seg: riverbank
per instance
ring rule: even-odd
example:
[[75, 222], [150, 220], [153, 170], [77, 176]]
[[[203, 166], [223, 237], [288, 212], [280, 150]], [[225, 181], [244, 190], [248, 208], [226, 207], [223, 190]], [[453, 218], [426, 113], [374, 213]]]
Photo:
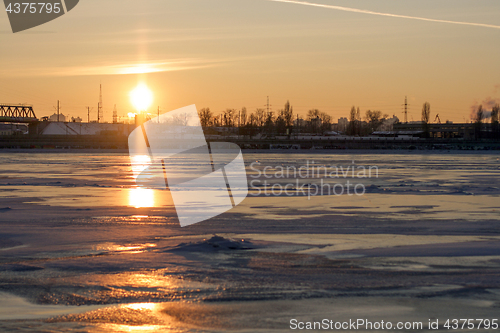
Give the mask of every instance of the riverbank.
[[[402, 149], [413, 150], [500, 150], [500, 141], [496, 140], [435, 139], [429, 139], [389, 137], [341, 137], [313, 136], [307, 139], [281, 138], [270, 138], [254, 139], [234, 136], [216, 138], [207, 136], [207, 142], [231, 142], [237, 144], [243, 149], [274, 150], [294, 151], [299, 150], [388, 150], [398, 150]], [[45, 149], [49, 150], [72, 149], [106, 149], [119, 150], [128, 149], [128, 137], [115, 135], [45, 135], [43, 136], [0, 136], [0, 149]]]

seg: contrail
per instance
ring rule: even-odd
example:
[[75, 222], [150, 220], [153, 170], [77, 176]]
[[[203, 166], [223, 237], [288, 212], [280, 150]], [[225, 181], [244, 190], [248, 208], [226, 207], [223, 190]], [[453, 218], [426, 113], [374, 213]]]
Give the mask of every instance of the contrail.
[[318, 7], [338, 10], [343, 11], [359, 13], [390, 17], [411, 19], [431, 22], [446, 23], [462, 25], [474, 26], [490, 28], [500, 29], [500, 26], [496, 25], [477, 23], [445, 20], [435, 19], [403, 15], [394, 14], [378, 12], [367, 10], [358, 9], [346, 7], [322, 4], [308, 2], [304, 1], [286, 0], [267, 0], [270, 1], [277, 2], [298, 4], [302, 5]]

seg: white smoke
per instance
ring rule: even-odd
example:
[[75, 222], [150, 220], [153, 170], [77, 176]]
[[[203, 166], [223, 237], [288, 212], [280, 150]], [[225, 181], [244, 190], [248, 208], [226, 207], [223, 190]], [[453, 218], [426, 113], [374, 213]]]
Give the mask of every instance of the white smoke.
[[474, 102], [470, 107], [471, 112], [470, 115], [470, 119], [475, 122], [477, 111], [480, 105], [482, 105], [483, 111], [483, 119], [487, 119], [491, 118], [491, 111], [493, 107], [497, 104], [500, 104], [500, 99], [498, 98], [486, 97], [480, 104], [477, 99]]

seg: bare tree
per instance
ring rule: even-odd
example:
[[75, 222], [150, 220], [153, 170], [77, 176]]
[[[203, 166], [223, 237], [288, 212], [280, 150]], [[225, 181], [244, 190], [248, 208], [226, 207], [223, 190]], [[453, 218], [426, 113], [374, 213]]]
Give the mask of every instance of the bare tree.
[[257, 126], [257, 118], [255, 114], [253, 113], [251, 113], [249, 117], [249, 125], [252, 126]]
[[266, 112], [264, 109], [260, 108], [259, 108], [255, 110], [256, 125], [259, 127], [263, 127], [266, 121]]
[[422, 110], [422, 115], [421, 117], [422, 123], [427, 124], [429, 123], [430, 119], [430, 104], [427, 102], [426, 101], [423, 105]]
[[277, 134], [281, 135], [285, 133], [287, 128], [285, 118], [285, 109], [281, 109], [278, 113], [278, 117], [276, 118], [275, 125]]
[[430, 111], [430, 105], [427, 101], [423, 104], [421, 118], [425, 137], [428, 137], [429, 135], [429, 131]]
[[493, 106], [491, 113], [491, 122], [494, 123], [498, 123], [499, 119], [500, 106], [499, 104], [495, 104], [497, 105]]
[[347, 132], [348, 135], [355, 135], [356, 129], [356, 110], [355, 106], [352, 106], [349, 116], [349, 122]]
[[232, 109], [226, 109], [223, 113], [223, 125], [227, 127], [233, 127], [235, 118], [236, 110]]
[[320, 116], [322, 122], [321, 125], [321, 131], [323, 132], [332, 130], [331, 129], [332, 117], [326, 113], [321, 111]]
[[269, 135], [273, 135], [274, 131], [275, 123], [275, 118], [273, 112], [268, 112], [265, 119], [265, 128], [268, 136]]
[[202, 127], [208, 127], [212, 125], [213, 117], [213, 115], [210, 109], [211, 108], [202, 108], [202, 109], [198, 111], [199, 116]]
[[374, 111], [368, 110], [365, 114], [365, 119], [368, 124], [369, 124], [369, 132], [371, 133], [377, 130], [384, 122], [388, 117], [388, 115], [386, 114], [382, 115], [382, 112], [378, 110]]
[[290, 104], [288, 100], [283, 109], [278, 110], [278, 115], [276, 119], [275, 120], [275, 124], [276, 132], [279, 134], [284, 134], [288, 132], [287, 134], [291, 134], [291, 129], [293, 125], [293, 108]]
[[291, 106], [289, 101], [287, 101], [284, 108], [283, 116], [285, 123], [287, 127], [291, 127], [293, 124], [293, 107]]
[[356, 114], [356, 119], [355, 123], [356, 127], [356, 133], [357, 135], [361, 135], [361, 116], [360, 109], [361, 108], [357, 107]]
[[314, 133], [318, 133], [320, 131], [321, 125], [321, 120], [320, 116], [321, 114], [320, 110], [316, 109], [312, 109], [308, 111], [307, 116], [309, 131]]
[[241, 111], [240, 112], [240, 126], [242, 127], [246, 125], [247, 121], [247, 111], [246, 107], [242, 107]]
[[189, 118], [186, 112], [182, 114], [179, 114], [173, 117], [172, 121], [174, 125], [179, 126], [187, 126]]
[[307, 117], [308, 121], [310, 121], [319, 117], [320, 113], [321, 112], [317, 109], [312, 109], [308, 111]]

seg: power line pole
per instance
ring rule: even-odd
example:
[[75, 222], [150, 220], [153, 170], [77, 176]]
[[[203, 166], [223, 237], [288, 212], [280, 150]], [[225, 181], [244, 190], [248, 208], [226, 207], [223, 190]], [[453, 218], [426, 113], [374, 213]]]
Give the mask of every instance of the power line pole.
[[117, 122], [117, 111], [116, 104], [114, 105], [113, 114], [113, 124], [116, 124]]
[[160, 115], [160, 107], [159, 105], [157, 111], [158, 119], [158, 123], [160, 123], [160, 117], [159, 119]]
[[269, 117], [270, 110], [270, 106], [271, 106], [269, 102], [269, 96], [267, 96], [267, 113]]
[[100, 93], [98, 107], [98, 120], [97, 118], [98, 124], [100, 121], [103, 117], [102, 93], [102, 84], [100, 84]]
[[59, 122], [60, 118], [60, 102], [58, 99], [57, 104], [57, 106], [54, 106], [55, 111], [56, 109], [57, 115], [57, 122]]
[[91, 108], [89, 107], [87, 107], [88, 115], [88, 123], [90, 123], [90, 114]]
[[404, 111], [405, 122], [407, 125], [408, 121], [407, 117], [408, 115], [408, 109], [407, 96], [405, 96]]

